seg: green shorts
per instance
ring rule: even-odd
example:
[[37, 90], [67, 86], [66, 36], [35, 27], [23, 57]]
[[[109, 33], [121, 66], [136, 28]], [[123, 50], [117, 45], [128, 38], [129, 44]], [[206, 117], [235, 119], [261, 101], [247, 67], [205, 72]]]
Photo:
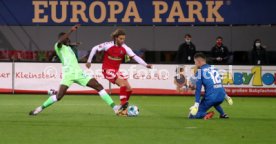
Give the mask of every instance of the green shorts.
[[82, 72], [78, 73], [65, 73], [63, 76], [61, 83], [61, 85], [65, 85], [69, 87], [74, 83], [76, 83], [82, 86], [87, 86], [88, 82], [92, 79], [91, 77], [87, 75]]

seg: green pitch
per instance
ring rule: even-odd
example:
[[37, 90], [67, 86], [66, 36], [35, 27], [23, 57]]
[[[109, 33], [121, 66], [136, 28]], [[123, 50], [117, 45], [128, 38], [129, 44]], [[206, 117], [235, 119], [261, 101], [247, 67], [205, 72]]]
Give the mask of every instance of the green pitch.
[[[102, 144], [166, 144], [170, 143], [175, 144], [200, 144], [204, 143], [213, 144], [253, 144], [257, 143], [268, 144], [276, 143], [276, 98], [234, 98], [234, 105], [229, 107], [226, 103], [222, 104], [226, 112], [231, 118], [227, 120], [218, 119], [218, 113], [216, 113], [215, 118], [207, 121], [201, 120], [191, 120], [187, 119], [188, 108], [193, 104], [193, 97], [157, 97], [137, 96], [131, 98], [131, 103], [139, 106], [140, 110], [140, 117], [118, 117], [114, 115], [112, 110], [97, 96], [67, 96], [60, 102], [55, 104], [47, 109], [37, 116], [28, 116], [28, 112], [46, 100], [47, 95], [34, 95], [30, 96], [24, 95], [0, 95], [0, 143], [5, 144]], [[117, 96], [113, 98], [118, 102]]]

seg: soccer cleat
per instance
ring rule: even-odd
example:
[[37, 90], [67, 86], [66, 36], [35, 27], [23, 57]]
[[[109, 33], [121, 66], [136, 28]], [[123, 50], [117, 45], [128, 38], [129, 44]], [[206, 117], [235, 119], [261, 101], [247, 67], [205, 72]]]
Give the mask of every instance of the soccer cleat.
[[231, 97], [227, 96], [226, 95], [225, 99], [229, 105], [233, 105], [233, 101]]
[[34, 116], [40, 113], [41, 111], [42, 113], [42, 109], [43, 110], [41, 106], [39, 107], [34, 110], [30, 112], [29, 111], [29, 115]]
[[121, 106], [119, 105], [115, 105], [113, 108], [114, 111], [116, 115], [117, 114], [119, 109], [120, 109]]
[[204, 120], [206, 120], [211, 119], [214, 115], [215, 114], [212, 110], [211, 112], [209, 112], [205, 115]]
[[128, 115], [127, 109], [124, 110], [117, 113], [117, 116], [120, 116], [127, 117]]
[[128, 105], [129, 105], [127, 101], [125, 104], [121, 105], [121, 106], [118, 110], [117, 112], [117, 116], [128, 116], [127, 111]]
[[220, 118], [223, 119], [229, 119], [229, 116], [226, 114], [222, 115], [220, 115]]

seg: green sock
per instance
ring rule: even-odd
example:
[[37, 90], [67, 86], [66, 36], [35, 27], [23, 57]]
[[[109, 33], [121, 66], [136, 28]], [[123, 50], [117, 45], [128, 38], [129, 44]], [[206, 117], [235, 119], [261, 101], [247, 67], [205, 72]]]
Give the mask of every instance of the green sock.
[[113, 108], [114, 108], [115, 104], [111, 97], [109, 95], [105, 90], [102, 90], [98, 92], [101, 97], [107, 104]]
[[50, 96], [42, 105], [42, 107], [43, 109], [48, 107], [57, 101], [56, 95], [52, 95], [54, 96]]

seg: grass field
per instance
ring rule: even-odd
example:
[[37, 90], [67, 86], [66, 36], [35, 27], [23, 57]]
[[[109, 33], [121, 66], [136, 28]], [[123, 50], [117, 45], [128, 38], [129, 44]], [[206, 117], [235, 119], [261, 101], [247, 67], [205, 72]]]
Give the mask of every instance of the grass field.
[[[114, 115], [112, 110], [97, 96], [67, 96], [60, 102], [50, 107], [38, 116], [28, 116], [28, 112], [43, 102], [48, 97], [45, 95], [0, 95], [0, 144], [65, 144], [115, 144], [119, 143], [142, 144], [166, 144], [170, 143], [175, 144], [200, 144], [204, 143], [217, 144], [271, 144], [276, 143], [276, 98], [234, 98], [234, 106], [228, 106], [225, 102], [223, 106], [231, 118], [227, 120], [218, 119], [218, 114], [216, 113], [215, 118], [211, 120], [191, 120], [187, 119], [188, 108], [193, 104], [193, 97], [154, 97], [140, 96], [132, 97], [131, 102], [139, 106], [140, 110], [140, 117], [118, 117]], [[113, 98], [118, 102], [117, 96]]]

